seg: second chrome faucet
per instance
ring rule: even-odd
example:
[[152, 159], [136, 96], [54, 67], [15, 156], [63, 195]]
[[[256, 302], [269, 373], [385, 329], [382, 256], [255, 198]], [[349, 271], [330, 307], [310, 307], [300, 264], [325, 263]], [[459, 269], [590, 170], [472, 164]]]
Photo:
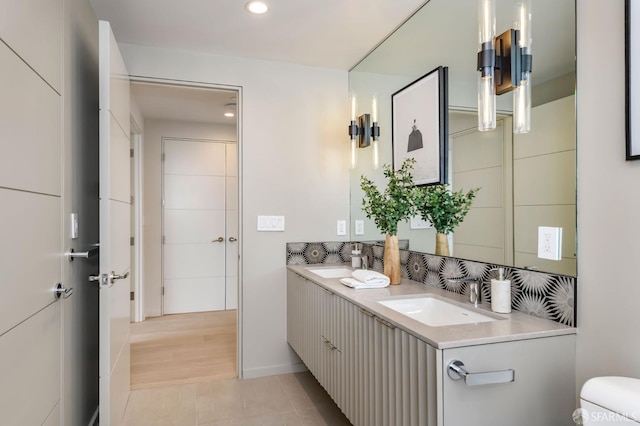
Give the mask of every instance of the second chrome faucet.
[[460, 278], [452, 278], [448, 279], [449, 282], [456, 283], [469, 283], [469, 302], [472, 303], [476, 308], [481, 302], [481, 286], [482, 282], [480, 278], [462, 277]]

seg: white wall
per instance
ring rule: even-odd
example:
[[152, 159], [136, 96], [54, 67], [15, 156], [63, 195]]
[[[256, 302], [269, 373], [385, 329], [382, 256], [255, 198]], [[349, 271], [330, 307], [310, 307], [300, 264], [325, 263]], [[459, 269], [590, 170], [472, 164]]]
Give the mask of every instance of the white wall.
[[[348, 135], [348, 77], [346, 71], [246, 59], [204, 55], [124, 44], [122, 50], [130, 73], [139, 76], [192, 81], [241, 87], [240, 103], [242, 136], [240, 141], [242, 218], [241, 245], [242, 371], [244, 378], [291, 371], [299, 361], [286, 342], [286, 269], [285, 242], [302, 241], [348, 240], [348, 236], [336, 237], [336, 219], [349, 219]], [[285, 215], [286, 231], [282, 233], [256, 231], [257, 215]]]
[[163, 137], [233, 141], [236, 141], [236, 125], [217, 125], [159, 120], [145, 120], [144, 125], [145, 130], [143, 146], [144, 159], [143, 194], [144, 223], [143, 227], [144, 245], [145, 250], [143, 262], [145, 309], [146, 316], [161, 316], [161, 288], [162, 284], [161, 273], [162, 259], [161, 255], [162, 221], [162, 167], [161, 158]]
[[637, 265], [640, 254], [640, 161], [625, 162], [624, 29], [624, 0], [578, 0], [577, 15], [577, 110], [578, 240], [578, 303], [577, 379], [578, 391], [587, 378], [602, 375], [619, 375], [640, 377], [640, 340], [637, 335], [640, 319], [640, 270]]

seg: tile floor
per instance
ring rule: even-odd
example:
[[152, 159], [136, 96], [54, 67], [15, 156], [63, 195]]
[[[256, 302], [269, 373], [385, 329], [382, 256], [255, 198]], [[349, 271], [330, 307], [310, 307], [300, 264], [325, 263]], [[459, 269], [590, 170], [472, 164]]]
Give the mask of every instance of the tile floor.
[[125, 426], [167, 426], [288, 425], [318, 425], [337, 426], [350, 424], [334, 403], [309, 372], [243, 380], [235, 379], [222, 379], [205, 382], [136, 390], [132, 391], [125, 416]]

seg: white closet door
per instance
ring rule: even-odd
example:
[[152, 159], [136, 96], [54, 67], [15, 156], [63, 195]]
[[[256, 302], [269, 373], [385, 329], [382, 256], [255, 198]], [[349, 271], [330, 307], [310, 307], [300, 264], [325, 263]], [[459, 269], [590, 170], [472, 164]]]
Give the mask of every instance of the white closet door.
[[225, 310], [225, 274], [226, 244], [225, 213], [226, 198], [225, 157], [225, 144], [215, 142], [166, 139], [164, 143], [164, 234], [163, 257], [164, 314], [221, 310]]

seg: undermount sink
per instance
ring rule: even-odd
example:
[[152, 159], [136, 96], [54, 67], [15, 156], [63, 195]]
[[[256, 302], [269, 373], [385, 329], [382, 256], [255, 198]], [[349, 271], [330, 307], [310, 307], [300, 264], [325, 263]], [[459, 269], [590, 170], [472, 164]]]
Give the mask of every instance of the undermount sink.
[[304, 268], [307, 270], [323, 278], [343, 278], [352, 276], [353, 269], [348, 267], [318, 267], [314, 268]]
[[433, 327], [486, 322], [502, 319], [500, 318], [482, 314], [473, 310], [468, 309], [433, 296], [418, 297], [391, 299], [379, 301], [377, 302], [395, 311], [418, 321], [424, 324]]

